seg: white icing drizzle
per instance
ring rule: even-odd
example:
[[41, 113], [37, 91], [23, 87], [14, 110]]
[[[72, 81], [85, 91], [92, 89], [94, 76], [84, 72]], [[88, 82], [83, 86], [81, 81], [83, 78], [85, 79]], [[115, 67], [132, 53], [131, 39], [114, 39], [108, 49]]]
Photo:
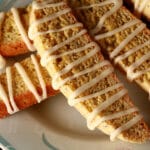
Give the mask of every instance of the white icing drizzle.
[[40, 68], [36, 58], [35, 55], [31, 55], [31, 58], [33, 63], [35, 67], [34, 67], [36, 71], [40, 84], [43, 92], [42, 99], [46, 99], [47, 98], [47, 94], [46, 85], [44, 80], [40, 71]]
[[92, 130], [101, 124], [102, 122], [107, 121], [114, 119], [119, 118], [126, 115], [130, 114], [134, 112], [137, 112], [139, 110], [135, 107], [131, 108], [130, 108], [126, 110], [114, 113], [100, 118], [96, 119], [96, 122], [95, 120], [93, 125], [91, 122], [90, 126], [91, 131]]
[[[68, 77], [63, 80], [62, 80], [57, 83], [55, 81], [55, 84], [53, 83], [54, 88], [58, 89], [64, 85], [66, 83], [71, 80], [73, 80], [73, 79], [83, 75], [89, 73], [102, 67], [106, 65], [107, 65], [111, 64], [107, 61], [103, 61], [103, 62], [97, 64], [91, 67], [79, 72], [80, 73], [77, 73], [74, 75]], [[69, 104], [72, 106], [75, 102], [77, 100], [73, 101], [72, 100], [68, 102], [70, 103]], [[81, 101], [81, 100], [82, 99], [78, 100]]]
[[128, 71], [127, 76], [130, 81], [132, 81], [142, 75], [150, 71], [150, 68], [140, 71], [137, 72], [135, 74], [132, 69], [131, 73], [130, 70]]
[[115, 63], [117, 63], [122, 60], [126, 58], [132, 54], [145, 47], [146, 46], [150, 45], [150, 40], [144, 43], [145, 44], [138, 45], [138, 46], [133, 48], [129, 50], [123, 54], [116, 57], [115, 59]]
[[150, 60], [150, 52], [148, 53], [147, 54], [143, 56], [131, 65], [132, 66], [127, 67], [127, 75], [128, 79], [132, 81], [134, 79], [136, 79], [134, 78], [142, 74], [148, 72], [146, 71], [150, 71], [150, 68], [149, 68], [146, 70], [135, 73], [133, 72], [134, 70], [135, 69], [139, 66], [144, 62], [147, 60]]
[[114, 7], [109, 11], [104, 14], [99, 21], [95, 28], [91, 30], [91, 34], [94, 35], [100, 31], [103, 26], [104, 23], [106, 19], [119, 9], [121, 7], [123, 2], [121, 1], [123, 0], [109, 0], [107, 1], [111, 3], [109, 4], [114, 3]]
[[[54, 89], [57, 89], [57, 83], [59, 83], [58, 80], [58, 78], [70, 71], [72, 68], [78, 65], [88, 59], [94, 55], [99, 52], [99, 47], [97, 46], [95, 46], [95, 48], [84, 56], [82, 58], [78, 59], [75, 61], [69, 64], [63, 69], [55, 74], [54, 79], [53, 77], [52, 84]], [[95, 45], [95, 44], [93, 41], [94, 45]], [[92, 43], [91, 46], [93, 46]]]
[[[116, 84], [112, 86], [100, 91], [93, 94], [88, 95], [83, 97], [74, 99], [75, 100], [70, 100], [69, 102], [70, 106], [73, 106], [78, 103], [83, 102], [92, 98], [100, 96], [103, 94], [107, 93], [109, 91], [113, 90], [122, 86], [124, 86], [120, 83]], [[103, 78], [101, 75], [101, 79], [105, 78], [106, 76], [105, 77], [103, 73]], [[107, 72], [109, 71], [105, 72], [105, 73], [107, 76]], [[73, 97], [69, 98], [72, 99], [72, 98]], [[113, 70], [112, 71], [113, 73]]]
[[86, 45], [82, 47], [77, 48], [70, 51], [65, 52], [61, 54], [55, 55], [51, 55], [50, 59], [49, 57], [48, 59], [49, 61], [52, 60], [59, 58], [63, 56], [65, 56], [71, 54], [77, 53], [85, 50], [86, 49], [91, 48], [89, 47], [95, 46], [95, 42], [91, 42]]
[[127, 94], [127, 90], [123, 89], [117, 93], [109, 98], [100, 105], [95, 108], [90, 114], [88, 117], [87, 121], [88, 127], [90, 130], [92, 128], [91, 123], [96, 116], [102, 111], [111, 105], [115, 102], [117, 101], [126, 94]]
[[111, 68], [110, 70], [110, 68], [106, 70], [100, 74], [100, 75], [93, 79], [89, 82], [88, 82], [80, 87], [74, 91], [73, 90], [73, 94], [72, 92], [69, 98], [68, 97], [69, 101], [69, 105], [72, 106], [73, 106], [73, 104], [78, 102], [79, 100], [74, 98], [78, 97], [81, 93], [82, 93], [99, 82], [100, 81], [105, 78], [112, 73], [113, 73], [113, 69]]
[[65, 14], [71, 11], [71, 10], [72, 9], [68, 8], [66, 9], [65, 9], [55, 13], [54, 14], [40, 19], [36, 21], [32, 24], [30, 25], [29, 29], [29, 33], [28, 33], [31, 37], [32, 31], [34, 31], [34, 28], [38, 25], [48, 21], [50, 21], [59, 17], [60, 16]]
[[111, 141], [114, 141], [117, 136], [122, 132], [129, 129], [130, 128], [137, 123], [142, 119], [142, 116], [140, 115], [135, 116], [133, 119], [132, 119], [118, 128], [113, 131], [110, 136]]
[[9, 114], [12, 114], [18, 111], [18, 107], [16, 105], [13, 97], [11, 96], [13, 96], [12, 85], [11, 71], [9, 67], [7, 70], [6, 68], [7, 83], [9, 82], [8, 87], [9, 96], [11, 104], [12, 105], [10, 105], [8, 97], [6, 92], [2, 84], [0, 82], [0, 97], [4, 102], [6, 106], [7, 110]]
[[43, 35], [51, 33], [59, 32], [67, 30], [73, 28], [77, 27], [81, 27], [84, 26], [80, 23], [76, 23], [76, 24], [66, 26], [60, 29], [48, 30], [49, 31], [37, 32], [35, 34], [31, 33], [29, 33], [29, 38], [33, 40], [34, 38], [40, 35]]
[[114, 29], [115, 30], [111, 31], [101, 34], [95, 36], [95, 39], [98, 40], [109, 37], [115, 34], [120, 32], [125, 29], [136, 24], [140, 22], [139, 20], [135, 19], [136, 20], [132, 20], [126, 23], [118, 28]]
[[118, 47], [113, 50], [113, 52], [111, 52], [110, 57], [111, 58], [113, 58], [119, 54], [119, 53], [131, 40], [143, 30], [146, 26], [145, 24], [142, 24], [134, 31], [124, 40], [120, 43]]
[[88, 6], [82, 6], [75, 9], [83, 10], [81, 9], [87, 9], [95, 7], [99, 7], [111, 4], [114, 4], [113, 8], [102, 16], [95, 28], [90, 31], [92, 35], [94, 35], [100, 31], [106, 19], [110, 16], [121, 7], [123, 2], [121, 1], [123, 0], [106, 0], [106, 1], [95, 4], [92, 4]]
[[13, 15], [14, 19], [15, 22], [18, 29], [20, 33], [22, 38], [30, 51], [35, 51], [35, 49], [31, 42], [30, 41], [26, 32], [21, 22], [21, 20], [19, 16], [18, 10], [15, 8], [11, 8], [11, 11]]
[[9, 83], [8, 86], [9, 97], [10, 99], [11, 105], [10, 105], [8, 97], [6, 92], [4, 88], [0, 82], [0, 97], [4, 102], [6, 106], [7, 110], [9, 114], [12, 114], [18, 111], [18, 108], [15, 103], [13, 96], [12, 84], [11, 71], [9, 67], [6, 69], [7, 84], [8, 83]]
[[[94, 48], [81, 58], [69, 64], [61, 70], [56, 72], [53, 78], [52, 84], [55, 89], [58, 89], [64, 85], [69, 81], [73, 80], [73, 79], [78, 77], [96, 70], [110, 64], [106, 61], [102, 61], [98, 64], [95, 64], [91, 67], [77, 73], [64, 79], [60, 79], [61, 76], [67, 73], [76, 66], [87, 60], [98, 52], [99, 48], [94, 42], [89, 43], [85, 46], [65, 52], [61, 53], [63, 54], [53, 55], [54, 51], [55, 53], [60, 48], [73, 41], [83, 35], [88, 31], [84, 30], [81, 30], [80, 32], [66, 40], [54, 46], [48, 50], [45, 50], [45, 53], [43, 54], [41, 62], [43, 66], [46, 66], [48, 62], [49, 62], [56, 59], [61, 57], [67, 55], [80, 52], [86, 50], [86, 49], [94, 47]], [[108, 76], [112, 73], [113, 73], [113, 68], [106, 68], [104, 71], [95, 78], [88, 82], [82, 85], [71, 93], [68, 99], [68, 103], [72, 106], [90, 99], [96, 97], [101, 96], [101, 95], [118, 88], [123, 87], [122, 83], [117, 83], [114, 85], [96, 93], [95, 93], [81, 97], [79, 97], [81, 94]], [[125, 95], [128, 92], [123, 88], [118, 92], [104, 101], [104, 102], [93, 110], [89, 115], [87, 120], [89, 128], [94, 128], [99, 125], [93, 122], [93, 121], [98, 114], [102, 111]], [[95, 4], [91, 6], [83, 7], [77, 9], [86, 9], [89, 7], [93, 7], [97, 5], [104, 5], [114, 3], [115, 5], [113, 8], [113, 10], [103, 16], [101, 21], [99, 23], [96, 30], [93, 31], [95, 32], [99, 31], [103, 24], [106, 18], [110, 16], [115, 10], [119, 9], [122, 3], [121, 1], [113, 0], [108, 0], [102, 4]], [[33, 27], [45, 22], [56, 18], [63, 14], [64, 14], [70, 11], [71, 10], [65, 9], [59, 11], [48, 17], [45, 17], [41, 19], [34, 22], [33, 23], [30, 28], [30, 32], [28, 33], [32, 33], [33, 29]], [[138, 111], [136, 108], [131, 108], [131, 109], [120, 112], [107, 116], [102, 117], [102, 121], [113, 119]], [[31, 37], [38, 36], [49, 33], [64, 31], [64, 30], [71, 29], [67, 25], [66, 29], [65, 27], [61, 29], [54, 29], [44, 32], [39, 32], [36, 34], [31, 36]], [[124, 124], [113, 132], [112, 134], [116, 136], [124, 130], [124, 128], [125, 124]], [[132, 121], [132, 125], [129, 121], [126, 128], [129, 128], [136, 123], [137, 121], [135, 117], [136, 121]], [[42, 8], [42, 9], [47, 7], [46, 4], [47, 6], [47, 1], [45, 1], [38, 9]], [[52, 4], [52, 2], [48, 7], [56, 7], [57, 3]], [[122, 27], [123, 28], [127, 28], [128, 24]], [[136, 22], [131, 22], [132, 25]], [[114, 31], [117, 32], [119, 31]]]
[[134, 6], [136, 11], [140, 12], [141, 14], [143, 12], [146, 6], [149, 1], [150, 0], [135, 0], [135, 5]]
[[13, 109], [12, 112], [14, 113], [18, 111], [19, 111], [19, 110], [15, 102], [13, 94], [12, 83], [12, 77], [11, 68], [9, 67], [7, 67], [6, 70], [7, 83], [8, 87], [8, 94], [9, 92], [8, 96], [9, 94], [9, 99]]
[[71, 37], [65, 41], [60, 43], [57, 45], [51, 48], [45, 52], [41, 59], [41, 63], [44, 67], [50, 60], [50, 56], [48, 59], [47, 57], [52, 53], [56, 51], [60, 48], [73, 41], [83, 35], [88, 31], [85, 30], [81, 30], [81, 31], [72, 37]]
[[[150, 71], [150, 68], [140, 71], [139, 71], [135, 73], [134, 74], [134, 69], [135, 69], [141, 64], [145, 61], [150, 59], [150, 54], [148, 53], [133, 63], [131, 66], [127, 67], [127, 76], [130, 81], [132, 81], [136, 78], [142, 75], [143, 74], [148, 73], [146, 72]], [[115, 63], [117, 63], [122, 60], [123, 60], [139, 50], [145, 47], [146, 46], [150, 45], [150, 40], [144, 43], [145, 44], [137, 45], [139, 46], [133, 48], [129, 50], [123, 54], [116, 57], [115, 59]]]

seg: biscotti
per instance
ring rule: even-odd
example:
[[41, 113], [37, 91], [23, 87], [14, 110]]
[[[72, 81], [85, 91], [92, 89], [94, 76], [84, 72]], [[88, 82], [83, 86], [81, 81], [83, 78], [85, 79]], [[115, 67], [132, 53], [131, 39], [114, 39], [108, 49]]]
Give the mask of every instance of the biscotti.
[[53, 90], [51, 86], [51, 79], [46, 69], [41, 66], [39, 62], [40, 62], [40, 60], [39, 56], [32, 55], [31, 57], [27, 58], [21, 62], [19, 63], [15, 63], [14, 66], [6, 68], [6, 73], [1, 74], [0, 77], [0, 118], [2, 118], [15, 113], [19, 111], [20, 110], [27, 108], [44, 100], [48, 97], [53, 96], [59, 92], [54, 90]]
[[38, 51], [41, 57], [41, 64], [47, 68], [52, 78], [52, 84], [55, 89], [60, 89], [62, 93], [66, 96], [70, 105], [75, 107], [87, 120], [88, 127], [91, 129], [97, 127], [105, 133], [109, 135], [113, 141], [117, 137], [124, 141], [135, 143], [140, 143], [149, 139], [149, 131], [148, 127], [129, 97], [127, 91], [118, 79], [114, 73], [112, 65], [108, 61], [104, 60], [99, 47], [96, 43], [92, 41], [87, 32], [83, 27], [81, 23], [79, 23], [73, 15], [70, 8], [63, 2], [44, 1], [34, 1], [32, 5], [32, 12], [30, 18], [30, 24], [29, 33], [33, 37], [34, 44]]
[[112, 60], [122, 69], [126, 72], [127, 76], [130, 81], [134, 81], [146, 91], [150, 94], [150, 30], [139, 20], [135, 17], [124, 7], [122, 7], [122, 0], [117, 0], [98, 2], [96, 0], [86, 1], [88, 0], [74, 1], [68, 0], [70, 5], [74, 8], [74, 10], [80, 21], [82, 21], [92, 35], [101, 47], [103, 52], [109, 55]]
[[8, 12], [5, 13], [3, 12], [0, 13], [0, 54], [3, 56], [12, 57], [10, 56], [15, 56], [17, 55], [26, 53], [30, 51], [34, 51], [35, 49], [32, 43], [29, 39], [27, 33], [28, 29], [29, 17], [30, 11], [30, 7], [26, 7], [28, 8], [22, 8], [16, 9], [18, 8], [13, 8]]

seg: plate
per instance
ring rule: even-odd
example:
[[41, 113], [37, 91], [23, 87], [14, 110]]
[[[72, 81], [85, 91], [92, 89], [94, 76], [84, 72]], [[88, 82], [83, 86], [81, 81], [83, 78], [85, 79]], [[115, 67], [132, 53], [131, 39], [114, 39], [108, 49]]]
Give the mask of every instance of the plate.
[[[93, 131], [89, 131], [86, 125], [86, 121], [75, 109], [68, 106], [66, 99], [59, 93], [57, 96], [49, 98], [49, 99], [42, 103], [33, 107], [18, 113], [14, 115], [0, 121], [0, 148], [7, 150], [84, 150], [82, 149], [91, 150], [100, 150], [101, 148], [107, 150], [149, 150], [150, 144], [149, 142], [145, 144], [140, 145], [136, 144], [131, 144], [123, 142], [117, 140], [114, 142], [110, 142], [109, 137], [101, 132], [97, 130]], [[148, 100], [148, 95], [133, 83], [129, 83], [126, 79], [120, 72], [116, 70], [116, 72], [121, 81], [123, 82], [128, 90], [130, 95], [134, 102], [139, 108], [145, 119], [150, 126], [150, 116], [149, 118], [150, 110], [150, 103]], [[30, 2], [30, 0], [22, 1], [13, 1], [15, 2], [14, 6], [23, 6]], [[2, 7], [2, 4], [0, 4], [0, 7]]]

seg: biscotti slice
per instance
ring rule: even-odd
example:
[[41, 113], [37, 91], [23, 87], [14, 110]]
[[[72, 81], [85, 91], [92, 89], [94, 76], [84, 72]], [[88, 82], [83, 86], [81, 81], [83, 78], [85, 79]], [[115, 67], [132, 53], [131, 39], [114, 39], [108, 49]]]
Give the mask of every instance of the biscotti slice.
[[104, 0], [101, 2], [96, 0], [86, 1], [88, 0], [74, 1], [69, 0], [70, 5], [74, 8], [76, 13], [78, 17], [85, 25], [98, 43], [101, 47], [103, 52], [109, 55], [112, 60], [117, 64], [126, 72], [127, 76], [130, 81], [134, 81], [146, 91], [150, 94], [150, 31], [141, 21], [136, 18], [124, 7], [122, 7], [122, 0], [114, 0], [110, 1]]
[[46, 69], [41, 66], [39, 62], [40, 62], [40, 58], [38, 56], [32, 55], [31, 57], [27, 58], [21, 62], [19, 63], [15, 63], [14, 66], [6, 68], [6, 73], [1, 74], [0, 77], [0, 118], [2, 118], [14, 113], [18, 112], [18, 111], [29, 107], [33, 105], [41, 102], [41, 101], [46, 99], [47, 97], [54, 96], [58, 91], [53, 90], [51, 86], [51, 79]]
[[132, 4], [134, 8], [134, 13], [137, 17], [141, 18], [142, 16], [146, 17], [150, 22], [150, 1], [148, 0], [124, 0], [125, 4], [126, 2], [131, 8]]
[[5, 13], [3, 12], [0, 13], [0, 54], [4, 56], [9, 56], [7, 57], [15, 56], [17, 55], [26, 53], [30, 51], [34, 51], [35, 49], [32, 43], [29, 39], [27, 34], [28, 28], [29, 19], [30, 7], [26, 7], [28, 8], [18, 8], [20, 9], [15, 8], [11, 8], [11, 10], [10, 11]]
[[32, 12], [30, 17], [31, 21], [29, 32], [34, 38], [34, 44], [42, 58], [41, 61], [42, 65], [46, 67], [52, 78], [52, 84], [55, 89], [60, 89], [62, 93], [66, 96], [70, 105], [75, 107], [87, 120], [88, 128], [93, 129], [96, 127], [111, 137], [111, 141], [117, 137], [122, 140], [133, 143], [141, 143], [149, 139], [149, 129], [139, 112], [130, 99], [127, 91], [117, 78], [110, 63], [104, 59], [97, 44], [93, 42], [83, 27], [81, 23], [79, 23], [73, 15], [70, 8], [63, 1], [59, 2], [47, 0], [48, 1], [40, 1], [34, 1], [32, 5]]

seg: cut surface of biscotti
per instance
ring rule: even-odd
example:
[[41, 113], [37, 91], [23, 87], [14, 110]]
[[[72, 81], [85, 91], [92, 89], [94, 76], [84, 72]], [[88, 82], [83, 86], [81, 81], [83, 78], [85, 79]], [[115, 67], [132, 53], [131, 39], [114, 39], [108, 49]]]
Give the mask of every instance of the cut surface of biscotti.
[[4, 56], [9, 56], [7, 57], [15, 56], [17, 55], [26, 53], [30, 51], [34, 51], [35, 49], [32, 43], [29, 39], [27, 34], [28, 28], [29, 19], [30, 7], [26, 7], [28, 8], [18, 8], [20, 9], [14, 8], [10, 8], [12, 9], [8, 12], [1, 12], [0, 15], [0, 54]]
[[117, 64], [126, 72], [127, 76], [130, 81], [134, 81], [146, 91], [150, 94], [150, 31], [141, 21], [136, 18], [124, 7], [122, 7], [122, 0], [114, 0], [110, 1], [104, 0], [99, 1], [95, 0], [88, 1], [86, 0], [76, 1], [68, 0], [69, 4], [71, 5], [79, 19], [79, 20], [83, 22], [91, 34], [95, 39], [101, 47], [103, 52], [109, 55], [112, 60]]
[[113, 141], [116, 137], [124, 141], [135, 143], [141, 143], [149, 139], [149, 131], [148, 127], [141, 116], [139, 112], [130, 99], [127, 91], [117, 78], [110, 63], [104, 59], [97, 44], [93, 42], [83, 27], [81, 23], [79, 23], [73, 15], [70, 8], [66, 4], [65, 2], [44, 1], [34, 1], [32, 5], [32, 12], [30, 18], [30, 23], [29, 34], [33, 36], [34, 44], [38, 51], [41, 57], [41, 64], [46, 67], [52, 78], [52, 84], [55, 89], [59, 89], [66, 97], [70, 105], [75, 107], [87, 120], [88, 128], [93, 129], [96, 127], [111, 137]]
[[46, 99], [47, 97], [54, 96], [58, 91], [53, 90], [51, 86], [51, 79], [46, 69], [41, 66], [39, 62], [40, 62], [40, 60], [39, 56], [33, 55], [30, 56], [32, 57], [27, 58], [19, 63], [15, 63], [14, 66], [6, 68], [6, 73], [1, 74], [0, 77], [0, 118], [2, 118], [19, 111], [20, 110], [27, 108]]

